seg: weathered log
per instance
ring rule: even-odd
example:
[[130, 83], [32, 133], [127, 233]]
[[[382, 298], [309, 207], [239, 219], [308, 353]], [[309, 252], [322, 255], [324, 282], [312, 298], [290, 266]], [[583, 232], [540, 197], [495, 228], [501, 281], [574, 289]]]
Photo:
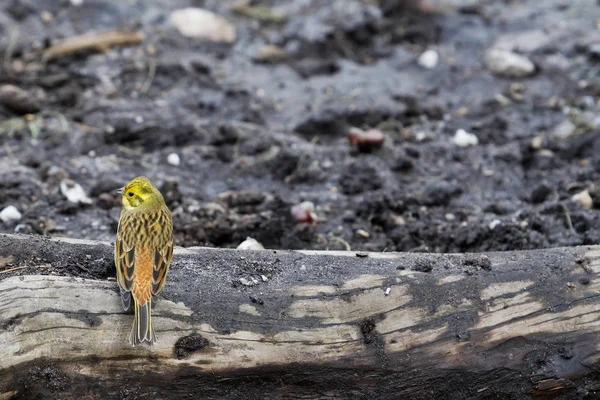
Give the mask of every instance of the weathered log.
[[133, 317], [122, 310], [114, 277], [111, 246], [106, 243], [2, 234], [0, 238], [0, 399], [23, 398], [257, 398], [483, 399], [502, 398], [593, 398], [600, 388], [598, 331], [600, 326], [600, 246], [497, 253], [456, 255], [440, 254], [267, 251], [244, 251], [203, 248], [177, 249], [165, 288], [152, 312], [159, 342], [154, 346], [131, 347], [126, 341]]

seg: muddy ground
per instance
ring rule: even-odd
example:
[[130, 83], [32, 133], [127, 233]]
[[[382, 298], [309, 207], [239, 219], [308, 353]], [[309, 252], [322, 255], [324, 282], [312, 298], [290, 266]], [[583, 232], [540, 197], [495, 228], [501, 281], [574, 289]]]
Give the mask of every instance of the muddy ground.
[[[21, 219], [0, 223], [0, 231], [112, 240], [121, 208], [114, 190], [136, 175], [148, 175], [162, 190], [173, 213], [177, 245], [234, 247], [250, 235], [269, 248], [455, 252], [526, 249], [599, 243], [600, 173], [600, 80], [600, 5], [591, 0], [506, 0], [429, 2], [425, 7], [407, 7], [407, 0], [275, 0], [261, 2], [286, 16], [278, 21], [265, 21], [233, 12], [234, 1], [84, 0], [80, 6], [68, 1], [3, 0], [0, 4], [0, 84], [14, 84], [28, 93], [17, 107], [13, 95], [0, 98], [0, 210], [13, 204], [22, 215]], [[202, 7], [225, 17], [238, 29], [235, 43], [212, 43], [184, 37], [170, 24], [170, 12], [187, 6]], [[40, 53], [64, 37], [117, 28], [143, 31], [143, 43], [59, 56], [44, 62]], [[518, 78], [497, 72], [485, 62], [488, 50], [504, 46], [534, 62], [535, 69]], [[380, 129], [386, 136], [382, 148], [366, 151], [350, 147], [346, 134], [351, 127]], [[61, 193], [60, 184], [67, 178], [82, 185], [92, 204], [73, 204]], [[303, 201], [314, 202], [317, 222], [300, 224], [291, 216], [290, 207]], [[478, 137], [477, 145], [460, 148], [452, 138], [460, 128]], [[429, 48], [441, 56], [435, 68], [427, 69], [417, 60]], [[261, 60], [266, 45], [280, 46], [284, 56]], [[178, 153], [180, 165], [167, 162], [170, 153]]]

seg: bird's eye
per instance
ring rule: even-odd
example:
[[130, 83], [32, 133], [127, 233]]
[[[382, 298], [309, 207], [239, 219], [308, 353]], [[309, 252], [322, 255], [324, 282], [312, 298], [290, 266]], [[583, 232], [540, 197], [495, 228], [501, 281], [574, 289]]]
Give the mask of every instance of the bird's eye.
[[132, 192], [128, 192], [128, 196], [131, 197], [135, 196], [134, 195], [134, 193]]

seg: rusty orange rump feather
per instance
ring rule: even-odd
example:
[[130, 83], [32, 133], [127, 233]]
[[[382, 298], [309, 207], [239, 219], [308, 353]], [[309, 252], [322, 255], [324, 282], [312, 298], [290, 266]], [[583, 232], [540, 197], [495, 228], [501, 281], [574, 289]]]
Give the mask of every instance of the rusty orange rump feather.
[[115, 262], [118, 282], [124, 309], [129, 310], [133, 298], [135, 318], [129, 340], [133, 346], [143, 343], [155, 344], [156, 340], [151, 318], [151, 310], [152, 296], [159, 294], [165, 283], [173, 252], [173, 240], [172, 217], [159, 190], [146, 177], [136, 177], [124, 187], [117, 191], [122, 194], [123, 209], [120, 217], [115, 244]]

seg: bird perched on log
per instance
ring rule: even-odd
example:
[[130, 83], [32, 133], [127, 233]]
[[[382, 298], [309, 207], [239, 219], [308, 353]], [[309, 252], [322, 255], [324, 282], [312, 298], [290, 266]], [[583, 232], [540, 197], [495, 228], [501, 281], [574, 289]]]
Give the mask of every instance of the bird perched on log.
[[151, 318], [151, 306], [152, 296], [159, 294], [165, 283], [173, 252], [173, 240], [172, 217], [159, 190], [146, 177], [135, 177], [125, 187], [116, 190], [122, 197], [123, 208], [120, 217], [115, 244], [115, 261], [122, 302], [125, 310], [130, 309], [132, 297], [135, 316], [129, 340], [133, 346], [144, 343], [154, 344], [156, 340]]

